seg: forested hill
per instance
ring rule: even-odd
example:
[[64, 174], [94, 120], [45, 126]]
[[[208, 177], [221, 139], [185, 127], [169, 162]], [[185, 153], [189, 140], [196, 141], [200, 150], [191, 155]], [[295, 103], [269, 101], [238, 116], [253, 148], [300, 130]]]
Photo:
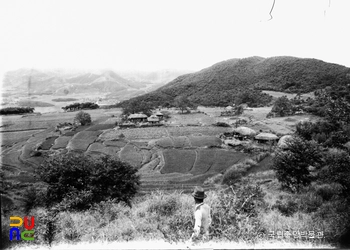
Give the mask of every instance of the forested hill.
[[254, 57], [240, 59], [233, 59], [221, 62], [195, 73], [188, 74], [180, 76], [162, 87], [152, 92], [132, 99], [121, 104], [123, 105], [130, 101], [143, 101], [158, 105], [171, 102], [178, 96], [185, 96], [194, 102], [201, 105], [225, 105], [233, 102], [237, 95], [247, 89], [283, 91], [293, 93], [305, 93], [330, 86], [339, 91], [345, 90], [345, 86], [350, 83], [350, 68], [335, 64], [329, 63], [314, 59], [305, 59], [293, 57], [274, 57], [270, 58]]

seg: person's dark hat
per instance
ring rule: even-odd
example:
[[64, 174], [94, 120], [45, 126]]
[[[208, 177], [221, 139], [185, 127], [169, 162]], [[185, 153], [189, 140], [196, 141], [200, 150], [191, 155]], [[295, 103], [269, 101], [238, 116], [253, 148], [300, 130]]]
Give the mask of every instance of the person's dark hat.
[[201, 187], [195, 187], [195, 189], [193, 193], [192, 194], [193, 197], [197, 199], [204, 199], [208, 196], [205, 193], [203, 188]]

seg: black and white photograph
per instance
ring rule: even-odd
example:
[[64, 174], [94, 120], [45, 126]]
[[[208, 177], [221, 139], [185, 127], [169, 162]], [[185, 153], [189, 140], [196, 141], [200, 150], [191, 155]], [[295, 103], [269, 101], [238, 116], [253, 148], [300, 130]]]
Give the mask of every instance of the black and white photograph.
[[14, 250], [41, 249], [182, 249], [342, 249], [350, 247], [350, 1], [344, 0], [1, 0], [0, 5], [0, 182], [1, 230], [0, 249]]

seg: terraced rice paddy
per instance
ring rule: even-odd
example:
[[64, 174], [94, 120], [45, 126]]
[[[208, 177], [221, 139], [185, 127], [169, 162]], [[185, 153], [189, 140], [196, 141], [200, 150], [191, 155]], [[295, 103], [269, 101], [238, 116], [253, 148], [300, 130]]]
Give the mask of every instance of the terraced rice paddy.
[[[193, 119], [189, 116], [179, 116], [174, 118], [180, 121], [179, 126], [170, 126], [139, 128], [121, 129], [115, 128], [115, 123], [119, 118], [109, 118], [102, 114], [98, 115], [98, 111], [91, 112], [94, 121], [92, 125], [80, 126], [73, 131], [65, 131], [61, 133], [54, 130], [58, 122], [71, 121], [76, 112], [63, 113], [62, 119], [52, 115], [48, 115], [45, 120], [42, 116], [17, 118], [20, 122], [16, 125], [7, 126], [6, 129], [35, 128], [44, 126], [49, 129], [18, 132], [6, 132], [2, 142], [9, 146], [18, 145], [16, 150], [5, 149], [5, 155], [2, 164], [15, 172], [17, 165], [22, 173], [21, 180], [25, 182], [25, 178], [32, 181], [31, 167], [42, 163], [44, 158], [35, 151], [44, 151], [48, 153], [76, 151], [85, 153], [94, 156], [103, 154], [117, 157], [138, 169], [141, 176], [141, 190], [146, 191], [160, 188], [172, 190], [174, 189], [193, 190], [194, 185], [202, 184], [208, 178], [224, 170], [232, 164], [246, 157], [245, 155], [231, 150], [220, 149], [222, 142], [218, 137], [220, 133], [231, 131], [231, 128], [217, 127], [209, 125], [203, 126], [203, 122], [209, 123], [215, 121], [210, 117], [203, 114], [194, 114]], [[202, 126], [183, 126], [180, 124], [195, 124], [196, 122]]]
[[54, 145], [55, 141], [58, 137], [59, 136], [51, 136], [53, 137], [48, 137], [44, 142], [40, 144], [39, 148], [43, 150], [48, 150]]
[[196, 153], [194, 150], [174, 149], [168, 149], [164, 151], [163, 152], [165, 163], [164, 167], [162, 168], [161, 173], [171, 173], [175, 172], [182, 173], [186, 173], [190, 171], [193, 166], [196, 159]]
[[56, 139], [54, 144], [51, 149], [57, 149], [66, 148], [66, 147], [68, 143], [71, 139], [73, 137], [67, 136], [61, 136]]
[[198, 150], [196, 163], [195, 162], [193, 167], [190, 172], [191, 173], [194, 175], [197, 175], [202, 174], [208, 172], [211, 167], [214, 163], [215, 160], [216, 150], [210, 149], [200, 149], [202, 150]]
[[0, 133], [1, 139], [1, 145], [11, 146], [12, 145], [19, 142], [27, 140], [34, 134], [44, 130], [30, 130], [28, 131], [9, 132], [4, 132]]
[[191, 146], [191, 144], [189, 138], [185, 136], [180, 136], [178, 137], [171, 137], [171, 138], [173, 142], [173, 146], [176, 148], [190, 148]]
[[113, 124], [108, 123], [106, 124], [97, 124], [92, 126], [85, 130], [88, 131], [94, 131], [105, 130], [114, 128], [116, 126]]
[[222, 141], [218, 138], [214, 136], [188, 136], [191, 146], [196, 147], [217, 147], [221, 145], [222, 143]]
[[231, 128], [224, 127], [206, 126], [189, 126], [185, 127], [173, 126], [171, 127], [167, 127], [167, 129], [169, 136], [188, 136], [195, 135], [193, 136], [199, 135], [216, 136], [222, 133], [231, 131], [233, 129]]
[[70, 140], [67, 146], [67, 149], [74, 151], [80, 151], [85, 152], [90, 145], [93, 141], [89, 142], [90, 141], [75, 139], [71, 139], [73, 140]]
[[119, 150], [119, 148], [117, 147], [108, 147], [104, 145], [101, 143], [93, 143], [88, 147], [87, 152], [90, 152], [99, 153], [107, 155], [116, 156], [116, 155]]
[[140, 150], [133, 145], [132, 144], [128, 144], [121, 150], [120, 155], [120, 159], [123, 161], [127, 162], [134, 167], [139, 168], [140, 168], [143, 160], [143, 156]]
[[108, 141], [104, 141], [103, 143], [105, 146], [116, 147], [122, 148], [123, 147], [127, 144], [127, 141], [121, 140], [117, 140], [111, 141], [113, 140], [106, 140]]

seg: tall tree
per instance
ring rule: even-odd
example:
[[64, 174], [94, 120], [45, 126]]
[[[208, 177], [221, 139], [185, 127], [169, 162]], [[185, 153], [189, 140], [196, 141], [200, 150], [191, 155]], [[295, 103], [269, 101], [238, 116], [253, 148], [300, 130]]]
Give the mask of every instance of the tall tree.
[[187, 97], [183, 96], [179, 96], [175, 98], [174, 103], [176, 107], [180, 109], [182, 113], [190, 108], [195, 109], [197, 108], [197, 105], [189, 100]]
[[310, 166], [315, 166], [319, 163], [321, 158], [317, 146], [314, 142], [310, 142], [297, 137], [285, 143], [287, 144], [287, 150], [278, 150], [274, 159], [273, 166], [276, 173], [277, 178], [282, 184], [282, 186], [292, 191], [298, 191], [304, 186], [308, 186], [311, 182], [312, 178], [309, 169]]
[[291, 113], [292, 109], [292, 105], [290, 101], [286, 96], [282, 96], [277, 99], [271, 111], [277, 113], [277, 115], [282, 117], [287, 115]]

